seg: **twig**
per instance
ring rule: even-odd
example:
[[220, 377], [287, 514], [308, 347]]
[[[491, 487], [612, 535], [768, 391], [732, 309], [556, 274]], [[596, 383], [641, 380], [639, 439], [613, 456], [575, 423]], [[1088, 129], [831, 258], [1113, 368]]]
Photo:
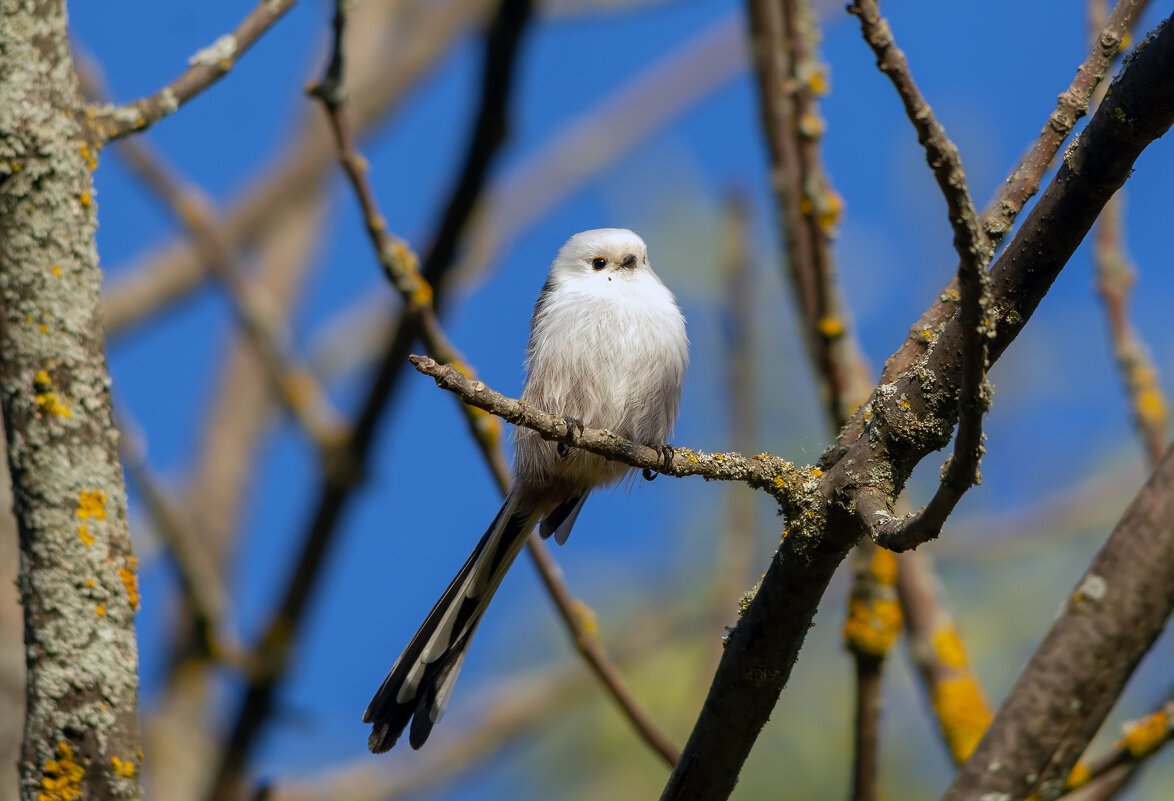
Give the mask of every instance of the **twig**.
[[[554, 667], [509, 679], [469, 702], [469, 709], [478, 710], [469, 722], [437, 737], [438, 742], [421, 751], [393, 757], [375, 768], [369, 759], [356, 760], [352, 765], [333, 770], [321, 779], [308, 782], [278, 781], [273, 788], [273, 801], [383, 801], [416, 796], [478, 766], [529, 734], [539, 733], [543, 726], [594, 698], [595, 678], [567, 661]], [[696, 626], [698, 621], [680, 618], [670, 613], [668, 617], [659, 614], [634, 620], [626, 629], [623, 640], [613, 645], [617, 657], [627, 667], [635, 666], [663, 652]]]
[[277, 398], [313, 441], [321, 454], [328, 457], [345, 437], [345, 423], [310, 370], [296, 359], [277, 330], [272, 302], [254, 281], [246, 277], [222, 233], [223, 228], [203, 193], [179, 176], [142, 139], [129, 139], [119, 144], [120, 154], [181, 224], [185, 226], [212, 272], [219, 278], [246, 335], [252, 345]]
[[851, 800], [856, 801], [874, 801], [880, 797], [878, 768], [879, 718], [881, 703], [882, 670], [885, 659], [901, 630], [903, 617], [894, 587], [897, 573], [897, 555], [865, 540], [854, 552], [853, 581], [848, 603], [848, 613], [843, 632], [845, 643], [853, 655], [856, 677], [856, 701]]
[[112, 141], [133, 132], [144, 130], [166, 116], [175, 112], [185, 103], [206, 89], [226, 74], [252, 45], [295, 4], [297, 0], [261, 0], [232, 33], [224, 35], [208, 47], [194, 54], [189, 60], [189, 68], [168, 85], [154, 94], [123, 106], [101, 105], [90, 109], [91, 127], [100, 142]]
[[786, 247], [786, 262], [796, 296], [805, 337], [821, 386], [821, 395], [830, 420], [843, 421], [854, 407], [866, 399], [869, 387], [862, 375], [836, 286], [831, 237], [841, 215], [843, 201], [832, 187], [822, 166], [819, 144], [824, 124], [817, 107], [816, 96], [827, 89], [826, 67], [816, 62], [812, 13], [808, 4], [799, 0], [751, 0], [749, 5], [763, 125], [770, 154], [780, 231]]
[[153, 475], [143, 456], [141, 443], [130, 433], [125, 420], [120, 420], [120, 453], [124, 469], [130, 482], [137, 488], [160, 536], [166, 544], [178, 571], [185, 598], [189, 601], [202, 643], [213, 656], [228, 656], [231, 662], [241, 653], [239, 640], [228, 626], [229, 594], [213, 562], [202, 548], [200, 534], [190, 526], [178, 506]]
[[805, 490], [803, 486], [823, 474], [817, 469], [799, 469], [779, 457], [764, 453], [749, 457], [736, 453], [713, 453], [676, 447], [667, 457], [658, 449], [628, 440], [608, 430], [579, 426], [558, 415], [541, 410], [524, 401], [509, 398], [487, 387], [483, 382], [469, 378], [451, 365], [441, 364], [429, 357], [414, 355], [409, 358], [418, 371], [435, 379], [438, 386], [457, 395], [464, 403], [475, 406], [516, 425], [521, 425], [538, 433], [543, 439], [582, 449], [637, 468], [643, 468], [674, 477], [701, 476], [709, 480], [734, 481], [765, 491], [787, 508], [796, 508], [795, 498]]
[[[1041, 178], [1078, 119], [1086, 113], [1093, 89], [1102, 80], [1121, 41], [1138, 18], [1147, 0], [1120, 0], [1100, 36], [1097, 44], [1079, 67], [1071, 84], [1059, 98], [1057, 108], [1043, 128], [1035, 144], [1003, 184], [990, 210], [982, 217], [982, 228], [989, 235], [992, 246], [1002, 240], [1028, 200], [1037, 192]], [[910, 329], [900, 348], [886, 362], [880, 381], [887, 382], [907, 371], [935, 343], [943, 328], [955, 314], [959, 298], [956, 276]], [[846, 442], [854, 440], [867, 426], [863, 409], [858, 409], [849, 424], [851, 435]], [[844, 452], [842, 448], [832, 454], [835, 459]]]
[[955, 763], [961, 765], [972, 754], [993, 716], [977, 676], [972, 670], [965, 646], [956, 624], [941, 600], [941, 593], [928, 556], [921, 549], [901, 554], [898, 560], [896, 588], [905, 616], [909, 652], [925, 688], [944, 741]]
[[1103, 211], [1096, 227], [1093, 251], [1093, 263], [1097, 281], [1097, 289], [1105, 308], [1111, 344], [1134, 421], [1152, 467], [1167, 447], [1169, 411], [1159, 376], [1148, 349], [1131, 322], [1129, 311], [1129, 298], [1136, 272], [1125, 249], [1121, 229], [1122, 192], [1118, 192]]
[[927, 506], [907, 518], [890, 518], [873, 529], [872, 536], [879, 545], [896, 551], [907, 550], [939, 535], [943, 524], [967, 489], [981, 480], [978, 471], [982, 450], [982, 416], [989, 405], [990, 389], [986, 383], [988, 324], [983, 315], [989, 303], [986, 267], [992, 255], [992, 248], [982, 229], [968, 191], [960, 156], [914, 83], [903, 53], [896, 47], [887, 21], [880, 15], [876, 0], [856, 0], [851, 11], [860, 21], [864, 37], [876, 55], [879, 69], [892, 81], [926, 151], [927, 159], [947, 203], [950, 223], [954, 232], [954, 246], [959, 256], [958, 279], [960, 291], [959, 321], [962, 329], [959, 409], [955, 448], [944, 469], [941, 482]]
[[[355, 8], [356, 28], [372, 33], [351, 42], [351, 101], [349, 107], [356, 132], [362, 136], [396, 107], [397, 103], [459, 35], [486, 15], [490, 0], [408, 0], [404, 2], [363, 2]], [[277, 149], [282, 155], [240, 189], [241, 199], [223, 212], [223, 239], [234, 250], [242, 250], [266, 239], [272, 231], [283, 228], [292, 213], [322, 191], [322, 183], [337, 165], [332, 137], [316, 107], [303, 121], [290, 127], [294, 134]], [[207, 276], [206, 266], [192, 247], [177, 241], [142, 265], [113, 271], [102, 299], [107, 336], [125, 334], [130, 328], [159, 313], [201, 284]]]
[[[737, 192], [727, 199], [725, 216], [723, 258], [726, 293], [725, 322], [727, 363], [726, 388], [730, 445], [737, 451], [748, 452], [758, 443], [755, 369], [753, 279], [749, 249], [750, 206], [746, 196]], [[740, 596], [750, 578], [755, 546], [755, 498], [750, 494], [731, 487], [725, 498], [725, 534], [716, 544], [713, 610], [715, 626], [727, 625], [732, 600]]]
[[[1087, 762], [1078, 762], [1072, 771], [1065, 785], [1065, 797], [1077, 791], [1107, 780], [1111, 783], [1114, 792], [1119, 791], [1137, 771], [1144, 761], [1156, 754], [1174, 738], [1174, 700], [1169, 700], [1154, 712], [1142, 718], [1128, 722], [1123, 727], [1123, 736], [1109, 752]], [[1101, 795], [1106, 798], [1112, 795]]]
[[1069, 88], [1058, 96], [1056, 107], [1043, 127], [1037, 140], [1012, 171], [994, 200], [982, 216], [982, 227], [993, 245], [997, 245], [1010, 230], [1015, 219], [1026, 204], [1038, 191], [1042, 177], [1078, 121], [1088, 113], [1093, 92], [1102, 81], [1134, 22], [1141, 16], [1150, 0], [1120, 0], [1094, 40], [1090, 54], [1079, 68]]

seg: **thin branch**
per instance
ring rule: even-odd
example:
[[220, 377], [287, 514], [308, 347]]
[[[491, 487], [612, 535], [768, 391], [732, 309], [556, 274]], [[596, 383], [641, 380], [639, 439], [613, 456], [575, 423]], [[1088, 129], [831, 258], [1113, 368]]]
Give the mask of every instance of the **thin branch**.
[[630, 441], [608, 430], [581, 426], [560, 415], [552, 414], [521, 400], [509, 398], [491, 389], [479, 380], [470, 379], [453, 366], [439, 363], [429, 357], [414, 355], [409, 358], [418, 371], [433, 378], [439, 387], [455, 394], [465, 403], [484, 410], [511, 423], [531, 429], [545, 439], [585, 450], [628, 465], [675, 477], [700, 476], [710, 480], [741, 482], [766, 492], [790, 509], [803, 484], [823, 474], [819, 471], [800, 470], [779, 457], [764, 453], [749, 457], [736, 453], [714, 453], [674, 447], [667, 455], [654, 447]]
[[120, 138], [134, 132], [144, 130], [164, 117], [169, 115], [224, 76], [247, 50], [295, 4], [297, 0], [261, 0], [232, 33], [222, 36], [211, 45], [196, 53], [189, 59], [189, 67], [184, 73], [156, 93], [123, 106], [105, 104], [90, 108], [91, 127], [100, 143]]
[[855, 551], [853, 557], [853, 580], [843, 634], [846, 645], [853, 655], [856, 675], [856, 702], [851, 800], [856, 801], [875, 801], [880, 797], [879, 782], [879, 719], [881, 703], [882, 670], [885, 658], [900, 633], [903, 618], [894, 587], [897, 573], [897, 555], [866, 540]]
[[794, 291], [806, 341], [821, 388], [821, 396], [829, 418], [837, 428], [856, 405], [867, 399], [869, 385], [857, 356], [858, 350], [850, 333], [836, 281], [831, 239], [842, 212], [843, 203], [823, 168], [820, 147], [824, 123], [818, 112], [817, 97], [828, 88], [827, 68], [816, 60], [813, 11], [804, 0], [750, 0], [749, 9], [763, 125], [768, 147], [780, 229], [786, 249], [785, 261]]
[[231, 620], [229, 595], [214, 562], [202, 547], [202, 537], [188, 522], [179, 506], [154, 476], [144, 457], [141, 443], [129, 433], [124, 421], [120, 421], [120, 429], [123, 433], [120, 443], [120, 453], [127, 478], [138, 490], [159, 534], [167, 546], [178, 572], [184, 596], [190, 605], [202, 644], [212, 656], [232, 662], [238, 659], [241, 652], [239, 640], [227, 623]]
[[1093, 264], [1097, 281], [1097, 289], [1105, 309], [1111, 345], [1134, 422], [1151, 466], [1160, 458], [1168, 444], [1169, 409], [1162, 389], [1160, 376], [1147, 348], [1130, 319], [1129, 296], [1137, 274], [1123, 243], [1121, 215], [1122, 195], [1120, 191], [1106, 206], [1096, 226], [1093, 250]]
[[[1103, 78], [1120, 43], [1137, 20], [1147, 0], [1119, 0], [1099, 38], [1098, 43], [1079, 67], [1071, 84], [1060, 96], [1057, 108], [1043, 128], [1036, 143], [1003, 184], [991, 210], [984, 214], [982, 225], [993, 245], [1002, 240], [1027, 202], [1038, 190], [1041, 178], [1078, 119], [1086, 112], [1093, 89]], [[959, 298], [956, 276], [943, 290], [910, 329], [903, 344], [885, 363], [880, 381], [888, 382], [910, 369], [936, 341], [944, 328], [955, 314]], [[862, 408], [857, 410], [849, 424], [850, 438], [845, 442], [852, 442], [868, 425]], [[842, 448], [832, 454], [835, 459], [844, 452]]]
[[1009, 231], [1020, 211], [1038, 191], [1042, 177], [1078, 121], [1088, 113], [1093, 92], [1102, 81], [1132, 27], [1149, 4], [1149, 0], [1120, 0], [1093, 41], [1090, 54], [1078, 69], [1070, 87], [1058, 96], [1056, 107], [1042, 129], [1037, 140], [1012, 171], [992, 203], [982, 216], [982, 227], [993, 245], [997, 245]]
[[[1087, 762], [1078, 762], [1065, 783], [1065, 797], [1073, 793], [1106, 781], [1111, 784], [1114, 794], [1122, 788], [1146, 760], [1153, 756], [1174, 739], [1174, 700], [1169, 700], [1158, 709], [1145, 717], [1128, 722], [1123, 727], [1123, 736], [1108, 752]], [[1107, 794], [1099, 796], [1107, 798], [1112, 796]]]
[[[447, 50], [454, 39], [487, 16], [490, 0], [384, 0], [357, 4], [353, 30], [364, 32], [350, 41], [351, 97], [349, 108], [356, 133], [363, 135], [395, 110], [400, 99]], [[310, 197], [321, 195], [323, 183], [337, 165], [332, 138], [317, 107], [308, 109], [306, 118], [290, 126], [291, 137], [275, 149], [281, 155], [257, 175], [246, 181], [240, 192], [241, 198], [222, 213], [224, 241], [234, 250], [244, 250], [268, 238], [273, 231], [282, 229]], [[108, 336], [121, 334], [159, 313], [200, 285], [207, 276], [206, 266], [188, 243], [177, 240], [142, 264], [113, 271], [103, 295], [103, 315]]]
[[[842, 212], [843, 201], [830, 184], [823, 166], [820, 144], [824, 126], [816, 98], [828, 89], [827, 67], [816, 60], [818, 36], [810, 4], [804, 0], [751, 0], [749, 7], [760, 103], [770, 158], [779, 226], [786, 248], [785, 264], [800, 315], [809, 357], [819, 382], [821, 398], [833, 434], [841, 428], [851, 411], [867, 399], [870, 387], [867, 367], [849, 323], [836, 279], [832, 237]], [[878, 607], [871, 603], [876, 585], [867, 569], [854, 573], [844, 634], [856, 667], [852, 797], [858, 801], [870, 801], [879, 795], [878, 763], [881, 674], [884, 655], [899, 630], [899, 609], [896, 627], [885, 627], [872, 612], [877, 609], [897, 610], [890, 598]], [[884, 648], [876, 651], [877, 637], [871, 636], [874, 623], [885, 629]], [[868, 565], [877, 549], [874, 544], [858, 556]]]
[[954, 452], [947, 462], [941, 482], [927, 506], [908, 518], [889, 518], [874, 528], [871, 535], [881, 546], [901, 552], [939, 535], [943, 524], [967, 489], [981, 480], [978, 471], [982, 451], [982, 417], [989, 404], [990, 389], [986, 382], [988, 330], [984, 314], [989, 302], [986, 267], [992, 255], [992, 248], [982, 229], [968, 191], [959, 153], [912, 80], [904, 54], [896, 47], [887, 21], [880, 15], [876, 0], [856, 0], [851, 11], [860, 21], [864, 37], [876, 55], [878, 66], [894, 85], [926, 151], [927, 159], [947, 203], [950, 223], [954, 233], [954, 246], [959, 256], [958, 281], [961, 296], [958, 317], [962, 330], [958, 425]]
[[[726, 387], [727, 422], [731, 447], [737, 451], [749, 452], [758, 441], [754, 333], [755, 317], [750, 252], [750, 208], [747, 196], [737, 193], [726, 198], [723, 257], [725, 293], [725, 352], [727, 356]], [[728, 622], [732, 602], [742, 594], [751, 578], [755, 547], [755, 497], [732, 486], [725, 494], [725, 535], [715, 543], [713, 604], [714, 626], [721, 627]]]
[[921, 550], [902, 553], [898, 559], [896, 588], [905, 617], [909, 653], [921, 679], [947, 749], [956, 764], [961, 765], [970, 757], [993, 717], [989, 702], [972, 667], [957, 625], [942, 602], [940, 589], [928, 556]]
[[[542, 727], [599, 696], [593, 692], [597, 680], [573, 663], [563, 662], [557, 666], [508, 679], [467, 704], [475, 713], [467, 723], [439, 735], [425, 750], [394, 756], [375, 767], [368, 757], [329, 772], [324, 777], [310, 781], [277, 781], [273, 787], [272, 801], [386, 801], [417, 796], [476, 768], [526, 736], [540, 736]], [[671, 614], [654, 614], [636, 619], [625, 630], [622, 640], [614, 644], [615, 654], [627, 668], [646, 662], [696, 629], [697, 621]]]
[[293, 356], [275, 322], [274, 304], [256, 283], [245, 275], [223, 234], [223, 227], [203, 192], [185, 180], [140, 138], [120, 142], [119, 153], [177, 220], [186, 228], [205, 262], [219, 279], [279, 401], [315, 444], [321, 454], [328, 457], [345, 437], [345, 423], [310, 370]]

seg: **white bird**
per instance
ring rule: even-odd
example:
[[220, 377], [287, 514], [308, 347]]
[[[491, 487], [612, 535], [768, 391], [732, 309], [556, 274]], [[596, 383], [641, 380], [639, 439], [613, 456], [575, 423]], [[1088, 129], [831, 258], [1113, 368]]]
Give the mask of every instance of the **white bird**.
[[[665, 446], [676, 419], [688, 356], [685, 322], [673, 296], [649, 266], [645, 241], [627, 229], [595, 229], [576, 234], [560, 249], [533, 310], [523, 400], [580, 425], [608, 429], [630, 440], [658, 447]], [[595, 489], [615, 485], [633, 469], [595, 454], [546, 441], [528, 428], [515, 431], [514, 485], [493, 522], [389, 672], [364, 714], [364, 722], [374, 724], [367, 746], [375, 754], [391, 749], [411, 720], [409, 743], [419, 749], [447, 705], [471, 639], [493, 595], [536, 523], [542, 537], [565, 543], [588, 495]]]

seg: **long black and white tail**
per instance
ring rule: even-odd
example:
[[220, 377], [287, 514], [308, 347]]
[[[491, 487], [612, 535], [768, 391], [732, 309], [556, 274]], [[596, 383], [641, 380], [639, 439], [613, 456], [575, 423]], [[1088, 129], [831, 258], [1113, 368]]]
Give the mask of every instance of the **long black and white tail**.
[[416, 750], [424, 743], [447, 704], [464, 660], [471, 639], [493, 595], [537, 520], [533, 510], [522, 506], [510, 495], [462, 568], [441, 597], [396, 662], [371, 701], [363, 717], [364, 722], [374, 724], [367, 746], [374, 753], [386, 752], [394, 745], [410, 721], [409, 744]]

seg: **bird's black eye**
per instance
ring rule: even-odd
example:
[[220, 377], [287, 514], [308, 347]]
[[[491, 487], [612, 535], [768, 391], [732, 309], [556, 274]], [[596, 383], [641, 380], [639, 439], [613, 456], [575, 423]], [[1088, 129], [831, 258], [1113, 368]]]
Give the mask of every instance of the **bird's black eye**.
[[596, 270], [600, 270], [604, 268], [607, 263], [606, 259], [599, 257], [594, 257], [591, 262], [592, 267]]

